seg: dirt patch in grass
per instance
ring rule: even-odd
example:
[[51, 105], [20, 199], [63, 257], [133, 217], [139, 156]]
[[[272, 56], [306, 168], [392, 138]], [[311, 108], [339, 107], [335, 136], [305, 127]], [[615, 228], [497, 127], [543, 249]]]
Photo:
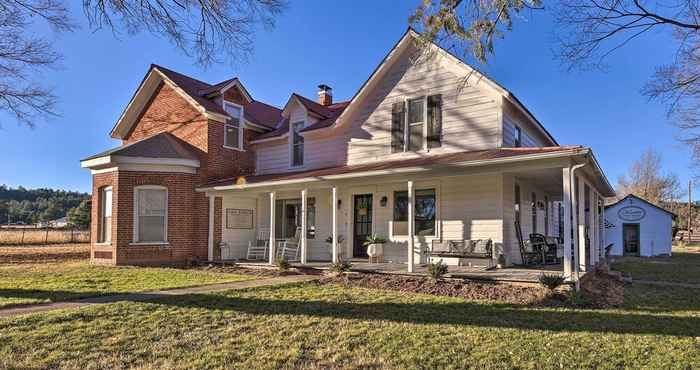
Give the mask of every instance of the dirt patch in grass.
[[370, 274], [351, 274], [338, 276], [330, 276], [318, 281], [319, 284], [336, 284], [348, 287], [358, 287], [414, 293], [420, 293], [440, 296], [459, 297], [469, 300], [486, 300], [520, 304], [548, 304], [556, 303], [551, 301], [559, 301], [556, 296], [551, 295], [545, 288], [522, 286], [500, 283], [492, 283], [452, 280], [436, 281], [426, 278], [420, 278], [392, 275]]
[[86, 243], [82, 244], [64, 244], [42, 245], [27, 246], [5, 247], [0, 247], [0, 264], [13, 264], [36, 263], [58, 262], [76, 260], [83, 260], [89, 258], [89, 244]]

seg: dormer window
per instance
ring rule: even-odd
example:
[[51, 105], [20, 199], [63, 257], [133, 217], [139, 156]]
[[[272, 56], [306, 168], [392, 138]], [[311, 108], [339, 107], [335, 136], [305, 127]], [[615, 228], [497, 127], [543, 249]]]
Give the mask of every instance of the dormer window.
[[292, 167], [296, 167], [303, 166], [304, 162], [304, 139], [300, 132], [304, 127], [304, 121], [295, 122], [291, 125], [292, 131], [291, 153], [292, 155]]
[[242, 107], [229, 102], [224, 102], [224, 109], [231, 118], [224, 125], [225, 132], [224, 133], [224, 146], [227, 148], [241, 150], [243, 149], [242, 113]]

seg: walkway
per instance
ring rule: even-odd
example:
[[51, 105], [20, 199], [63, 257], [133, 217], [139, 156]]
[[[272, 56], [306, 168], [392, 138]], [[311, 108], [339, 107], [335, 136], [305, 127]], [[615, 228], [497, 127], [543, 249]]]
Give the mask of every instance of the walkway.
[[678, 287], [696, 289], [700, 289], [700, 284], [688, 283], [676, 282], [662, 281], [650, 280], [636, 279], [632, 279], [632, 283], [645, 284], [658, 286], [665, 287]]
[[223, 283], [213, 284], [191, 287], [171, 289], [156, 291], [108, 295], [85, 298], [72, 301], [37, 304], [4, 309], [0, 309], [0, 318], [6, 317], [64, 309], [79, 308], [95, 305], [126, 301], [144, 302], [170, 296], [186, 295], [240, 289], [287, 284], [294, 283], [311, 281], [320, 278], [319, 276], [301, 275], [291, 275], [272, 278]]

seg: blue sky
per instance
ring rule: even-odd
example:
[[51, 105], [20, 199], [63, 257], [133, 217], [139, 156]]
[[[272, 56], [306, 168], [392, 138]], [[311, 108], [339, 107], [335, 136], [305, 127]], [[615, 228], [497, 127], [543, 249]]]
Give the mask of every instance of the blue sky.
[[[79, 166], [80, 159], [118, 145], [107, 135], [152, 62], [212, 83], [237, 75], [256, 99], [282, 107], [292, 91], [314, 98], [317, 84], [323, 82], [333, 87], [335, 100], [350, 98], [406, 29], [408, 16], [420, 0], [348, 2], [293, 0], [272, 31], [262, 30], [257, 34], [255, 53], [247, 63], [234, 66], [217, 64], [204, 71], [165, 40], [147, 34], [114, 36], [109, 30], [90, 32], [85, 24], [81, 9], [74, 3], [73, 16], [84, 25], [81, 31], [55, 37], [55, 46], [64, 56], [61, 68], [42, 77], [57, 89], [61, 117], [38, 123], [33, 130], [1, 117], [0, 140], [0, 184], [91, 191], [90, 174]], [[663, 63], [673, 52], [669, 35], [660, 32], [631, 44], [609, 60], [610, 68], [605, 72], [565, 72], [552, 57], [551, 19], [542, 12], [534, 14], [531, 20], [517, 22], [515, 31], [497, 44], [496, 56], [479, 68], [516, 94], [562, 145], [581, 144], [592, 147], [612, 184], [646, 148], [652, 147], [663, 152], [665, 168], [676, 173], [684, 184], [690, 177], [690, 150], [675, 139], [679, 132], [667, 122], [663, 105], [656, 102], [649, 102], [639, 92], [657, 65]]]

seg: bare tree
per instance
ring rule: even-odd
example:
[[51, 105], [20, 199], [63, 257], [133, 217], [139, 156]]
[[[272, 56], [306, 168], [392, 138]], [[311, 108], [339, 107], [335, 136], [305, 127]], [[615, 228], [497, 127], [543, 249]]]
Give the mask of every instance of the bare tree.
[[45, 22], [57, 32], [71, 31], [74, 27], [69, 20], [67, 11], [60, 1], [48, 0], [0, 0], [0, 110], [15, 118], [19, 122], [32, 126], [35, 118], [42, 115], [55, 115], [55, 98], [50, 89], [40, 82], [42, 72], [55, 66], [60, 57], [52, 48], [49, 40], [31, 35], [30, 29], [36, 22]]
[[[287, 0], [82, 0], [83, 9], [93, 31], [107, 27], [116, 35], [123, 33], [132, 34], [144, 31], [165, 37], [186, 54], [194, 58], [198, 64], [206, 67], [212, 63], [227, 61], [232, 63], [246, 59], [251, 54], [256, 26], [272, 27], [275, 19], [285, 8]], [[40, 22], [46, 23], [57, 33], [73, 31], [77, 28], [71, 21], [69, 12], [64, 4], [64, 0], [0, 0], [0, 111], [7, 113], [21, 123], [32, 127], [37, 118], [57, 115], [56, 98], [42, 73], [48, 69], [55, 68], [61, 57], [53, 48], [49, 40], [32, 35], [33, 28]]]
[[195, 58], [197, 63], [204, 66], [227, 59], [232, 62], [247, 58], [252, 51], [255, 26], [260, 25], [267, 27], [273, 27], [275, 19], [286, 7], [286, 0], [221, 0], [217, 1], [205, 0], [83, 0], [83, 7], [92, 27], [98, 29], [106, 26], [118, 33], [122, 30], [131, 33], [145, 31], [166, 37], [186, 54]]
[[441, 1], [423, 0], [416, 11], [410, 18], [410, 22], [422, 28], [425, 39], [446, 44], [465, 54], [469, 51], [475, 59], [481, 62], [486, 61], [488, 54], [494, 52], [493, 40], [513, 28], [512, 16], [517, 15], [525, 16], [523, 10], [544, 9], [545, 2], [549, 10], [553, 12], [556, 26], [555, 35], [556, 42], [555, 55], [568, 69], [582, 69], [605, 68], [607, 59], [615, 51], [655, 30], [670, 32], [676, 41], [677, 53], [664, 65], [659, 67], [641, 92], [651, 99], [658, 99], [667, 105], [669, 118], [682, 130], [682, 140], [691, 146], [696, 164], [700, 159], [700, 0], [564, 0], [552, 1], [520, 0], [461, 0]]
[[618, 180], [617, 196], [622, 197], [631, 194], [641, 197], [654, 204], [664, 207], [679, 199], [683, 194], [678, 177], [674, 174], [664, 172], [662, 166], [662, 155], [652, 149], [648, 149], [642, 155], [631, 167], [627, 175], [622, 175]]

